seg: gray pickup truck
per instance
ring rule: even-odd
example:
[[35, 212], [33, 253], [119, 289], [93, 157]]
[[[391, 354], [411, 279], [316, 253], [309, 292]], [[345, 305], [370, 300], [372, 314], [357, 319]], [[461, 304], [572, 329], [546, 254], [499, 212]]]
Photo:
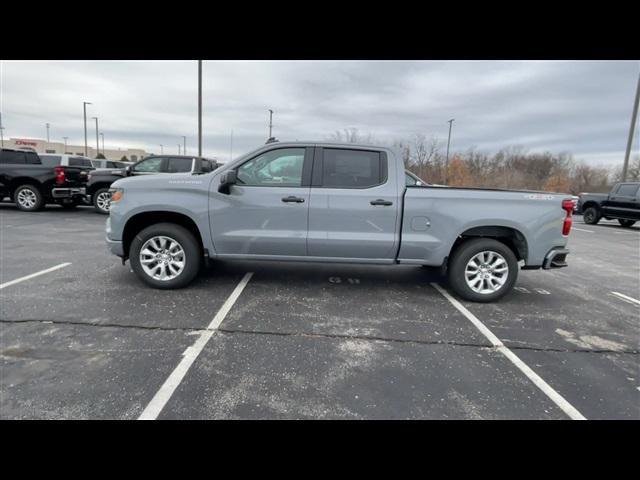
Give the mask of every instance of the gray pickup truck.
[[167, 289], [183, 287], [190, 283], [209, 259], [273, 260], [353, 263], [387, 265], [417, 265], [441, 267], [453, 289], [464, 299], [483, 302], [497, 300], [513, 288], [519, 269], [548, 269], [566, 266], [567, 244], [573, 206], [570, 195], [539, 192], [420, 186], [408, 180], [401, 158], [388, 148], [345, 144], [291, 142], [269, 144], [232, 161], [209, 173], [195, 172], [191, 175], [145, 176], [121, 179], [113, 183], [110, 216], [106, 223], [106, 241], [113, 254], [130, 260], [133, 271], [150, 286]]

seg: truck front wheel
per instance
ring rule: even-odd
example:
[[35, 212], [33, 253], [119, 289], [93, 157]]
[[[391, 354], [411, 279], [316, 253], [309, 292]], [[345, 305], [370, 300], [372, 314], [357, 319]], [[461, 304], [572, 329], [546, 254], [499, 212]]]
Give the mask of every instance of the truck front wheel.
[[634, 220], [620, 219], [619, 218], [619, 222], [622, 227], [626, 227], [627, 228], [632, 226], [636, 223]]
[[511, 249], [506, 245], [496, 240], [488, 238], [477, 238], [465, 242], [455, 250], [449, 264], [448, 275], [449, 284], [456, 293], [464, 299], [476, 302], [492, 302], [507, 294], [513, 287], [516, 281], [518, 273], [518, 266], [516, 257]]
[[133, 270], [139, 278], [152, 287], [162, 289], [174, 289], [181, 288], [189, 284], [198, 274], [201, 263], [201, 254], [199, 245], [191, 232], [179, 225], [168, 223], [159, 223], [145, 228], [134, 237], [129, 250], [129, 257]]
[[588, 207], [583, 213], [583, 219], [586, 224], [594, 225], [597, 224], [600, 219], [601, 218], [600, 213], [595, 207]]

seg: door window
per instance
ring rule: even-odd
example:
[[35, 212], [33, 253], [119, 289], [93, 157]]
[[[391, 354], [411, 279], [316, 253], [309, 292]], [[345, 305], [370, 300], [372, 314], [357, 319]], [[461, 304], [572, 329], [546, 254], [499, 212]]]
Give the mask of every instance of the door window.
[[638, 189], [638, 185], [630, 184], [623, 184], [618, 187], [617, 195], [621, 196], [630, 197], [634, 197]]
[[167, 173], [180, 173], [191, 172], [192, 168], [193, 158], [169, 158], [167, 164]]
[[146, 173], [149, 172], [153, 173], [157, 173], [161, 171], [162, 159], [161, 157], [155, 157], [153, 158], [149, 158], [142, 161], [135, 165], [134, 172], [142, 172]]
[[239, 167], [237, 173], [237, 178], [239, 183], [249, 186], [301, 186], [302, 182], [302, 176], [305, 153], [305, 148], [287, 148], [269, 151], [250, 160]]
[[[323, 157], [322, 178], [322, 187], [339, 188], [366, 188], [376, 186], [384, 182], [382, 173], [380, 153], [367, 151], [334, 149], [325, 148]], [[386, 178], [386, 170], [384, 176]]]

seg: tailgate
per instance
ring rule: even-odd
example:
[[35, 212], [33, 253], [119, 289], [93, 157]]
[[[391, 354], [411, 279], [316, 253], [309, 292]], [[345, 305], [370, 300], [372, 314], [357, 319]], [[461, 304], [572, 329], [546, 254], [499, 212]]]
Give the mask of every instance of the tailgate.
[[65, 173], [65, 186], [84, 186], [88, 179], [89, 168], [65, 166], [61, 168], [63, 168]]

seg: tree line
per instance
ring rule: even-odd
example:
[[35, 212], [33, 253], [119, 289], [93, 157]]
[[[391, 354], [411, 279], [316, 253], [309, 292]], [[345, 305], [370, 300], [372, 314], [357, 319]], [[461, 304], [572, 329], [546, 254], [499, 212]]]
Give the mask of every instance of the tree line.
[[[516, 146], [506, 147], [492, 154], [479, 151], [473, 148], [463, 152], [450, 152], [448, 167], [446, 157], [446, 143], [435, 137], [428, 137], [422, 134], [415, 134], [411, 138], [392, 142], [391, 146], [398, 150], [407, 169], [429, 183], [457, 186], [538, 190], [577, 194], [581, 192], [608, 192], [613, 184], [621, 180], [621, 167], [591, 166], [575, 160], [569, 152], [551, 153], [529, 153], [524, 147]], [[335, 132], [329, 139], [349, 143], [385, 144], [389, 142], [379, 142], [370, 135], [362, 135], [354, 128]], [[627, 181], [640, 181], [640, 155], [636, 155], [631, 159], [627, 174]]]

